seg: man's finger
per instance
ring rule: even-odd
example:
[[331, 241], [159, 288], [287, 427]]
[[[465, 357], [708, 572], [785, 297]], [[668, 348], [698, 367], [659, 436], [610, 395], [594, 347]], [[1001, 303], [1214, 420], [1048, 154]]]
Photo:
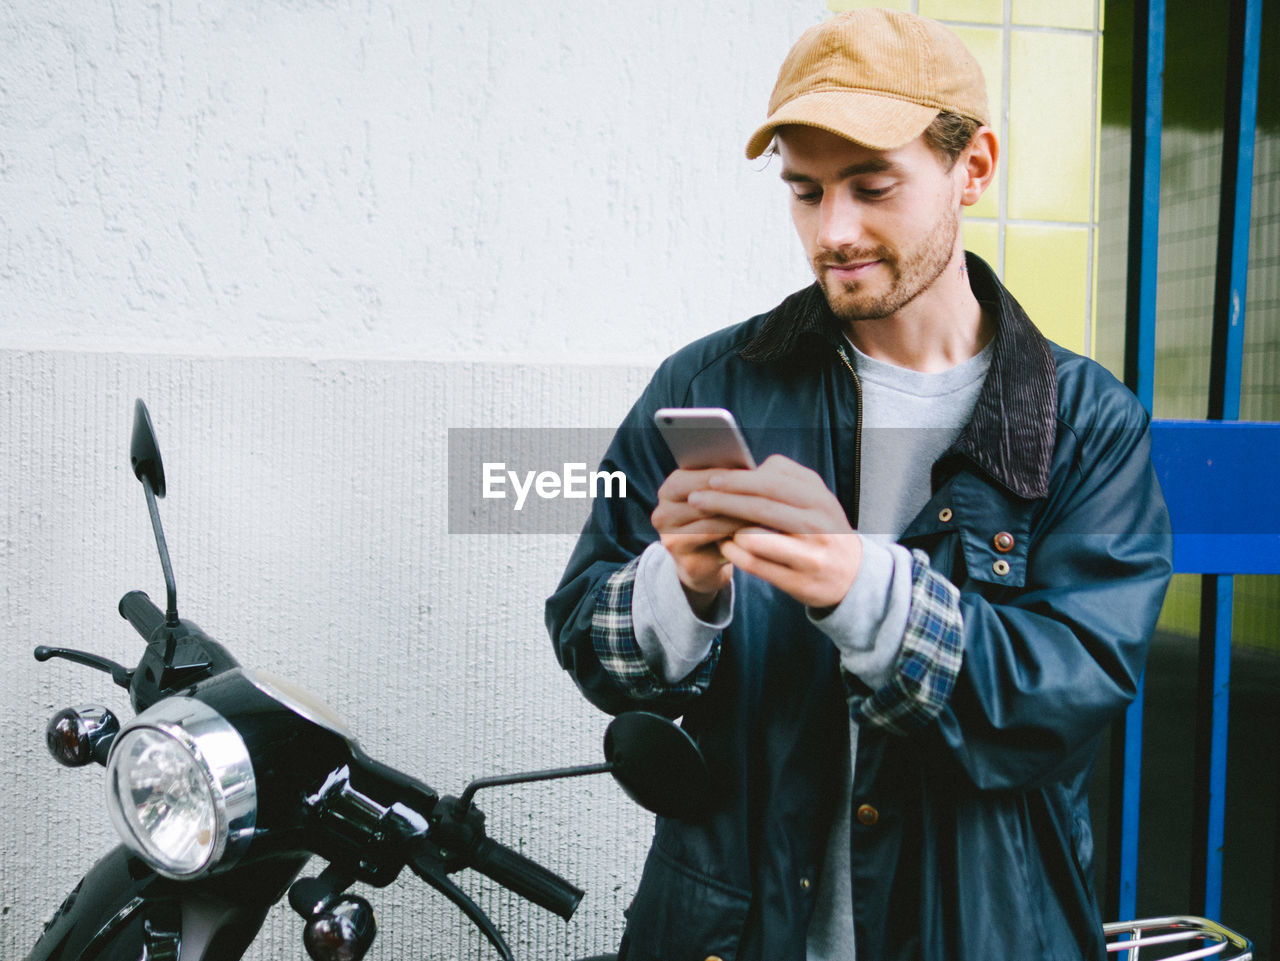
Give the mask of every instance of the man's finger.
[[742, 526], [741, 522], [726, 518], [701, 518], [689, 524], [656, 529], [664, 543], [673, 542], [697, 545], [714, 543], [731, 538]]
[[[776, 455], [765, 465], [753, 471], [715, 472], [707, 478], [706, 487], [711, 490], [763, 497], [801, 507], [816, 507], [834, 498], [819, 475], [805, 467]], [[776, 465], [769, 464], [776, 459]]]
[[741, 526], [743, 522], [702, 510], [697, 507], [681, 501], [661, 501], [649, 516], [655, 530], [661, 532], [679, 530], [686, 527], [707, 522], [713, 522], [724, 529], [724, 536], [728, 536]]
[[805, 541], [791, 535], [757, 527], [742, 527], [733, 535], [731, 543], [748, 552], [755, 557], [794, 570], [801, 571], [812, 567], [812, 553]]
[[710, 515], [720, 515], [741, 520], [757, 526], [793, 533], [808, 533], [813, 531], [813, 525], [807, 509], [765, 496], [733, 493], [721, 490], [693, 491], [689, 496], [689, 504]]
[[707, 487], [709, 479], [714, 475], [725, 474], [750, 473], [744, 470], [710, 469], [691, 470], [677, 469], [667, 476], [658, 491], [659, 499], [666, 499], [674, 501], [684, 501], [690, 492]]
[[788, 594], [793, 594], [803, 578], [790, 568], [749, 551], [730, 539], [719, 546], [725, 560], [747, 573], [773, 585]]

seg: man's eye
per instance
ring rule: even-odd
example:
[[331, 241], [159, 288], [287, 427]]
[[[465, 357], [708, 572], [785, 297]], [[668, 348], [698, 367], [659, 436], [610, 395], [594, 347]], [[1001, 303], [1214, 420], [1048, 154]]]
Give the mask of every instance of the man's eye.
[[809, 205], [817, 204], [821, 199], [821, 191], [793, 189], [793, 195], [795, 200], [801, 203]]
[[884, 199], [892, 190], [892, 186], [876, 187], [864, 187], [859, 187], [858, 192], [861, 197], [870, 200]]

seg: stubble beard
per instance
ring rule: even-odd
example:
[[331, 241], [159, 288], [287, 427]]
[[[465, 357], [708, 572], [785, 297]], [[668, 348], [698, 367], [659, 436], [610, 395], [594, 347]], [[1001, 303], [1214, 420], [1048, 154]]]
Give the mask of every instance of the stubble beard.
[[[896, 255], [892, 249], [883, 246], [866, 250], [823, 251], [815, 255], [811, 265], [833, 313], [842, 322], [881, 319], [891, 316], [911, 302], [939, 278], [951, 260], [959, 228], [958, 212], [948, 206], [934, 227], [917, 246]], [[824, 268], [831, 264], [854, 263], [879, 259], [890, 273], [888, 288], [878, 294], [866, 289], [866, 284], [859, 281], [833, 281]]]

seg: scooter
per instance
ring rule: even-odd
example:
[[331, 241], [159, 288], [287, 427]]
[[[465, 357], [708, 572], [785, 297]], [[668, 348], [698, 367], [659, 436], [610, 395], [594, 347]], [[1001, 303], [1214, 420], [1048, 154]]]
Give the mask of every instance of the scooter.
[[[700, 799], [710, 796], [710, 775], [698, 749], [682, 729], [656, 714], [619, 714], [604, 732], [604, 763], [474, 780], [459, 796], [441, 795], [421, 781], [367, 756], [345, 724], [320, 700], [281, 678], [243, 667], [222, 644], [178, 614], [175, 581], [156, 503], [166, 492], [164, 471], [148, 409], [137, 400], [130, 447], [132, 468], [144, 491], [165, 580], [167, 606], [163, 612], [141, 591], [129, 592], [119, 603], [119, 612], [147, 642], [135, 669], [83, 651], [43, 646], [34, 651], [37, 661], [61, 658], [105, 672], [128, 693], [136, 715], [124, 724], [103, 705], [71, 707], [54, 714], [45, 731], [53, 758], [67, 766], [105, 765], [107, 814], [123, 842], [96, 863], [56, 910], [27, 961], [236, 961], [259, 934], [268, 910], [284, 897], [303, 920], [302, 943], [314, 961], [360, 961], [377, 935], [373, 907], [352, 886], [386, 887], [406, 868], [459, 907], [505, 961], [515, 959], [500, 930], [450, 876], [468, 867], [568, 921], [585, 893], [568, 881], [489, 836], [473, 796], [483, 788], [609, 772], [636, 803], [665, 816], [698, 817]], [[314, 855], [326, 864], [317, 876], [299, 877]]]
[[[458, 797], [439, 795], [427, 785], [366, 755], [344, 723], [318, 699], [279, 677], [242, 667], [224, 646], [177, 613], [176, 588], [156, 502], [166, 494], [165, 476], [149, 414], [142, 400], [137, 401], [130, 450], [133, 469], [144, 491], [166, 584], [167, 609], [163, 612], [140, 590], [124, 595], [118, 610], [148, 643], [138, 666], [132, 669], [85, 651], [39, 646], [35, 659], [63, 658], [107, 673], [128, 692], [137, 716], [122, 725], [112, 711], [97, 705], [68, 708], [52, 716], [45, 733], [52, 757], [71, 768], [97, 763], [107, 768], [107, 809], [122, 842], [97, 863], [58, 907], [27, 961], [236, 961], [256, 939], [269, 909], [284, 897], [304, 921], [302, 943], [314, 961], [360, 961], [374, 941], [377, 926], [369, 900], [348, 890], [358, 882], [377, 888], [392, 884], [406, 867], [464, 911], [504, 961], [515, 960], [499, 929], [449, 876], [470, 867], [568, 921], [585, 892], [488, 835], [473, 796], [483, 788], [610, 772], [633, 800], [659, 815], [698, 818], [711, 787], [708, 768], [687, 733], [660, 716], [636, 712], [617, 716], [605, 730], [604, 763], [474, 780]], [[1166, 917], [1105, 925], [1108, 954], [1124, 961], [1186, 961], [1202, 957], [1250, 961], [1254, 948], [1247, 938], [1202, 917]], [[298, 877], [314, 855], [327, 863], [316, 877]]]

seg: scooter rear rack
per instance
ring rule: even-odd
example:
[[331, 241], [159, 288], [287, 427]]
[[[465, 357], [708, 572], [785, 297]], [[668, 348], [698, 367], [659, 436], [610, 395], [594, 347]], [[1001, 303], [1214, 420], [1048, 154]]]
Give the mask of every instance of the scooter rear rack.
[[[1254, 961], [1253, 944], [1246, 938], [1216, 922], [1204, 918], [1185, 916], [1172, 916], [1104, 924], [1109, 955], [1117, 961], [1190, 961], [1201, 958], [1213, 958], [1217, 961]], [[1177, 947], [1180, 953], [1166, 953]]]

